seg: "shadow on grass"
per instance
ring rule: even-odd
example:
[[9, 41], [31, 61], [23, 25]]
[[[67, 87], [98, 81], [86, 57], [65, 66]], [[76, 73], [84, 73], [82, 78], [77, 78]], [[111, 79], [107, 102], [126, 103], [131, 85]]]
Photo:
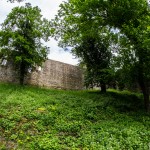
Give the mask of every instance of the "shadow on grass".
[[144, 103], [142, 98], [140, 98], [142, 97], [133, 93], [117, 92], [108, 92], [108, 94], [114, 98], [114, 107], [120, 111], [122, 112], [131, 111], [144, 111]]
[[105, 93], [103, 93], [99, 91], [89, 91], [88, 93], [91, 95], [95, 94], [105, 97], [104, 108], [111, 106], [111, 107], [115, 108], [115, 110], [122, 113], [125, 112], [125, 113], [128, 112], [137, 112], [144, 111], [142, 112], [146, 111], [144, 109], [144, 102], [141, 94], [132, 93], [127, 91], [108, 91]]

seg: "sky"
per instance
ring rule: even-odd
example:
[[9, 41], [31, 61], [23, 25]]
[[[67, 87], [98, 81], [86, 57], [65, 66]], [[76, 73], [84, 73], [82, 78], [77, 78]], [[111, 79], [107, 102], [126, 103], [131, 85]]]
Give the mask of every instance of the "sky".
[[[57, 13], [59, 6], [64, 0], [26, 0], [25, 2], [17, 3], [18, 2], [12, 3], [6, 1], [8, 0], [0, 0], [0, 25], [5, 20], [7, 16], [11, 11], [13, 7], [24, 5], [24, 4], [29, 2], [33, 6], [37, 6], [41, 9], [41, 13], [43, 16], [43, 17], [48, 19], [49, 20], [53, 19]], [[59, 44], [53, 39], [51, 39], [47, 44], [50, 48], [50, 54], [48, 56], [49, 59], [55, 60], [70, 64], [75, 65], [79, 64], [78, 63], [78, 60], [69, 52], [64, 51], [63, 49], [57, 46]]]

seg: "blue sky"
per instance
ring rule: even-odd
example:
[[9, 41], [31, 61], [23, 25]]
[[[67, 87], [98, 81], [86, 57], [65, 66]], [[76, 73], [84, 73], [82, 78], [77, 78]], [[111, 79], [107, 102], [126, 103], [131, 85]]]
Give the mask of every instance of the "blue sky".
[[[49, 20], [54, 18], [57, 13], [57, 11], [59, 8], [60, 3], [65, 0], [61, 0], [28, 0], [24, 1], [26, 2], [16, 3], [18, 2], [12, 3], [6, 1], [8, 0], [0, 0], [0, 24], [5, 20], [7, 15], [11, 12], [11, 9], [17, 6], [19, 6], [23, 5], [28, 2], [29, 2], [33, 5], [31, 6], [38, 6], [41, 10], [42, 15]], [[65, 52], [64, 50], [57, 46], [57, 42], [53, 39], [51, 39], [47, 44], [50, 48], [50, 53], [48, 57], [51, 59], [67, 63], [75, 65], [78, 64], [78, 60], [68, 52]]]

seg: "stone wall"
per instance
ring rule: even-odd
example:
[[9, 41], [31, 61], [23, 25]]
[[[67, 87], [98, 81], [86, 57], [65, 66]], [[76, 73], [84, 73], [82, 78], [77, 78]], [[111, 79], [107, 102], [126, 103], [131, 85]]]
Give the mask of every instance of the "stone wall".
[[[64, 89], [77, 89], [75, 90], [82, 89], [83, 87], [83, 76], [82, 72], [79, 67], [71, 65], [56, 61], [52, 60], [47, 60], [43, 65], [41, 69], [39, 68], [38, 68], [33, 72], [28, 74], [27, 79], [26, 77], [25, 83], [28, 84], [47, 87], [53, 88]], [[12, 64], [8, 64], [5, 66], [0, 66], [0, 81], [3, 82], [9, 82], [18, 83], [19, 80], [18, 79], [17, 74], [11, 65]]]

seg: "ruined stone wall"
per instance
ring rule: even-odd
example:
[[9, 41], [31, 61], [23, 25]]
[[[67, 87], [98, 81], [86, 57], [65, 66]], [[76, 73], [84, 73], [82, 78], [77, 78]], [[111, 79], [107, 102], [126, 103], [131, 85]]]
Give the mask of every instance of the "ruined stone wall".
[[[83, 87], [83, 75], [81, 70], [76, 66], [71, 65], [56, 61], [52, 60], [47, 60], [43, 65], [40, 71], [38, 68], [33, 72], [28, 74], [28, 75], [25, 82], [28, 84], [47, 87], [53, 88], [64, 89], [82, 89]], [[4, 66], [0, 66], [0, 81], [5, 82], [11, 82], [18, 83], [18, 78], [16, 73], [13, 68], [9, 63], [8, 65]]]

